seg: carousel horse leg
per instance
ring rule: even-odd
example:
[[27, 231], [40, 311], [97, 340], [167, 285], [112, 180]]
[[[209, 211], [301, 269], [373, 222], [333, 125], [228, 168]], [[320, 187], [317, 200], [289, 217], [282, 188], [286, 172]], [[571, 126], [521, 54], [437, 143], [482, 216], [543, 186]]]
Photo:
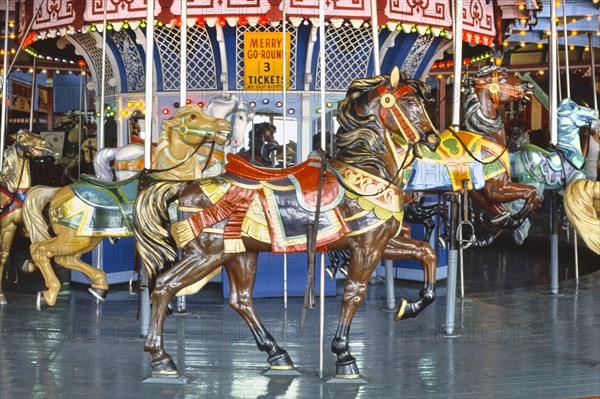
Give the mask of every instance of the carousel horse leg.
[[31, 244], [30, 251], [33, 261], [42, 272], [48, 290], [38, 293], [38, 310], [43, 310], [55, 305], [60, 287], [60, 283], [56, 277], [51, 265], [50, 259], [54, 258], [57, 263], [64, 267], [80, 271], [90, 279], [92, 286], [89, 290], [93, 295], [99, 299], [104, 300], [108, 286], [104, 272], [93, 267], [85, 263], [79, 259], [80, 256], [96, 247], [102, 239], [101, 237], [76, 237], [75, 232], [71, 229], [55, 226], [55, 232], [59, 235], [46, 241], [42, 241]]
[[205, 255], [197, 251], [191, 253], [187, 253], [174, 266], [157, 277], [154, 289], [151, 295], [151, 317], [147, 335], [143, 349], [151, 355], [152, 377], [163, 378], [179, 378], [180, 374], [175, 363], [172, 358], [164, 349], [162, 338], [165, 320], [170, 302], [174, 295], [182, 289], [202, 279], [222, 264], [224, 259], [222, 255]]
[[256, 267], [258, 256], [258, 252], [247, 252], [242, 255], [233, 256], [227, 263], [225, 267], [227, 271], [231, 289], [229, 304], [244, 320], [249, 327], [256, 341], [257, 346], [259, 350], [268, 354], [268, 360], [271, 370], [294, 370], [294, 365], [287, 352], [278, 345], [273, 337], [266, 329], [260, 320], [256, 312], [252, 302], [252, 291], [256, 277]]
[[[6, 220], [2, 220], [0, 227], [1, 231], [0, 240], [1, 245], [0, 246], [0, 305], [6, 305], [7, 301], [2, 288], [2, 282], [4, 278], [4, 273], [5, 267], [8, 262], [10, 252], [16, 231], [17, 225], [9, 221], [8, 224]], [[4, 218], [7, 219], [11, 217], [11, 215], [8, 215]]]
[[422, 264], [424, 275], [424, 280], [423, 287], [419, 293], [419, 299], [415, 301], [413, 300], [402, 299], [399, 305], [395, 318], [399, 320], [415, 317], [430, 304], [435, 300], [436, 269], [437, 257], [432, 247], [426, 242], [398, 236], [389, 241], [383, 256], [386, 259], [391, 259], [395, 260], [411, 258], [419, 260]]
[[355, 379], [360, 378], [360, 376], [355, 357], [351, 355], [349, 348], [349, 334], [352, 320], [358, 308], [365, 298], [367, 287], [367, 283], [373, 271], [381, 258], [381, 252], [377, 249], [371, 248], [372, 252], [366, 253], [360, 249], [364, 247], [365, 243], [359, 243], [352, 251], [348, 277], [345, 283], [342, 300], [342, 304], [339, 322], [331, 345], [331, 350], [337, 356], [336, 365], [335, 378], [342, 378]]

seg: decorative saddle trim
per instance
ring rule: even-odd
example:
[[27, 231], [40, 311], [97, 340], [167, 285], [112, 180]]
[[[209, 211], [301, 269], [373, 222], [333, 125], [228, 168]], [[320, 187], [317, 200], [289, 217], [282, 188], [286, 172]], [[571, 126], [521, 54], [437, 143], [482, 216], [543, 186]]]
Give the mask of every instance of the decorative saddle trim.
[[314, 167], [318, 165], [320, 168], [321, 159], [310, 154], [307, 160], [297, 165], [287, 168], [282, 169], [274, 168], [268, 168], [258, 167], [250, 163], [240, 156], [231, 153], [227, 155], [226, 172], [231, 173], [232, 175], [255, 181], [269, 181], [278, 180], [286, 178], [290, 175], [295, 175], [304, 169], [310, 166]]
[[364, 209], [371, 209], [376, 208], [376, 212], [379, 212], [386, 220], [387, 213], [401, 217], [403, 210], [403, 203], [400, 190], [386, 181], [362, 170], [336, 160], [330, 160], [331, 164], [347, 188], [346, 195], [350, 198], [358, 198], [360, 206]]

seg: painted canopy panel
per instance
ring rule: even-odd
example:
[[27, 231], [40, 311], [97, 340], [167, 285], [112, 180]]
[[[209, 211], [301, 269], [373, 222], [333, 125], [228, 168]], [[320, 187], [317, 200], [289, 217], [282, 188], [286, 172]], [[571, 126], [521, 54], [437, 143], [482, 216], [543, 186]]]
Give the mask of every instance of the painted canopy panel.
[[[283, 2], [264, 0], [188, 0], [188, 18], [194, 19], [200, 17], [213, 20], [220, 16], [229, 17], [245, 16], [250, 23], [256, 23], [259, 17], [266, 15], [271, 21], [280, 21], [284, 5], [289, 18], [301, 17], [313, 20], [318, 17], [319, 0], [287, 0]], [[44, 31], [70, 26], [77, 29], [92, 23], [100, 24], [103, 20], [104, 0], [57, 0], [53, 1], [35, 0], [20, 0], [22, 17], [22, 22], [28, 22], [42, 1], [45, 1], [33, 25], [33, 31]], [[451, 31], [452, 22], [451, 13], [451, 1], [445, 0], [415, 1], [377, 0], [379, 23], [398, 22], [438, 27]], [[493, 5], [483, 0], [465, 0], [463, 9], [464, 29], [469, 32], [493, 37], [495, 34]], [[371, 2], [366, 0], [335, 0], [325, 2], [325, 18], [332, 19], [369, 20], [371, 13]], [[141, 20], [146, 18], [146, 0], [109, 0], [106, 5], [108, 20], [112, 22]], [[155, 18], [166, 24], [181, 14], [181, 2], [173, 0], [160, 0], [155, 5]]]

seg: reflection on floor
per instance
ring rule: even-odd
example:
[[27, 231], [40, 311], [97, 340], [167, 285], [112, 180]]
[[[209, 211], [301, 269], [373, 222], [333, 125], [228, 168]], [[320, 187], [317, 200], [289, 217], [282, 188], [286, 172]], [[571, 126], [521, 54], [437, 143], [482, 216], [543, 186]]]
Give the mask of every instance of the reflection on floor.
[[[503, 238], [491, 248], [464, 251], [466, 298], [457, 301], [456, 318], [458, 338], [446, 338], [443, 333], [446, 306], [445, 283], [440, 281], [437, 301], [416, 319], [396, 322], [391, 314], [380, 309], [385, 303], [385, 284], [370, 284], [366, 300], [355, 317], [351, 335], [351, 349], [368, 384], [333, 384], [319, 377], [318, 310], [310, 311], [304, 330], [299, 331], [302, 298], [290, 298], [288, 309], [283, 309], [281, 298], [255, 300], [255, 304], [267, 327], [282, 346], [287, 349], [302, 375], [298, 377], [267, 377], [261, 373], [266, 370], [266, 356], [257, 350], [252, 337], [241, 318], [226, 305], [216, 284], [187, 300], [189, 315], [169, 317], [166, 322], [165, 346], [189, 380], [185, 386], [144, 384], [140, 381], [149, 374], [149, 357], [145, 354], [136, 315], [136, 298], [128, 295], [124, 287], [113, 287], [106, 302], [98, 305], [88, 293], [77, 287], [62, 291], [56, 307], [44, 312], [35, 311], [35, 295], [7, 292], [10, 305], [0, 308], [0, 398], [64, 397], [69, 398], [141, 398], [158, 397], [181, 398], [272, 398], [277, 397], [300, 398], [572, 398], [600, 396], [600, 270], [600, 259], [580, 249], [581, 280], [573, 281], [572, 246], [561, 245], [560, 296], [550, 296], [548, 286], [549, 245], [542, 240], [532, 240], [520, 248]], [[334, 369], [334, 357], [328, 349], [337, 323], [340, 298], [326, 298], [324, 376], [329, 377]], [[418, 283], [395, 280], [396, 298], [416, 296], [420, 287]]]

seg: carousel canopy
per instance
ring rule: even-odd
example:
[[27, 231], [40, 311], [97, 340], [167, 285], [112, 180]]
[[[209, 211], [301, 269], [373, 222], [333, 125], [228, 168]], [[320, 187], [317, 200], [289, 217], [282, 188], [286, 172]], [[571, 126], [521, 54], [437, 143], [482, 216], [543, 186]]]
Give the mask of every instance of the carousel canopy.
[[[33, 34], [27, 41], [34, 41], [41, 34], [43, 38], [66, 34], [80, 30], [85, 31], [93, 25], [102, 30], [104, 10], [106, 5], [107, 18], [113, 29], [118, 30], [124, 25], [136, 28], [147, 17], [146, 0], [111, 0], [106, 3], [102, 0], [62, 1], [32, 0], [20, 0], [20, 33], [22, 37], [25, 33], [25, 29], [33, 17]], [[200, 22], [212, 26], [219, 24], [233, 26], [237, 24], [279, 24], [283, 16], [284, 6], [287, 17], [291, 23], [297, 26], [306, 20], [316, 23], [318, 16], [319, 0], [308, 0], [283, 2], [276, 0], [240, 0], [233, 2], [227, 2], [204, 0], [188, 0], [187, 5], [187, 22], [190, 26]], [[398, 24], [403, 24], [402, 29], [409, 31], [414, 28], [423, 35], [428, 28], [437, 36], [442, 32], [450, 32], [452, 24], [451, 1], [427, 1], [409, 2], [389, 0], [377, 0], [377, 14], [379, 23], [395, 29]], [[496, 0], [496, 8], [491, 0], [465, 0], [463, 14], [464, 30], [470, 39], [491, 44], [496, 33], [495, 20], [495, 11], [501, 7], [512, 14], [521, 16], [527, 9], [519, 11], [514, 1], [510, 5], [501, 3], [505, 0]], [[326, 2], [325, 17], [333, 24], [338, 26], [347, 21], [357, 28], [371, 19], [371, 2], [364, 0], [338, 0]], [[177, 23], [181, 12], [181, 1], [161, 0], [155, 8], [155, 19], [166, 25]], [[536, 7], [535, 2], [527, 1], [529, 7]], [[34, 18], [34, 13], [39, 7], [39, 11]]]

